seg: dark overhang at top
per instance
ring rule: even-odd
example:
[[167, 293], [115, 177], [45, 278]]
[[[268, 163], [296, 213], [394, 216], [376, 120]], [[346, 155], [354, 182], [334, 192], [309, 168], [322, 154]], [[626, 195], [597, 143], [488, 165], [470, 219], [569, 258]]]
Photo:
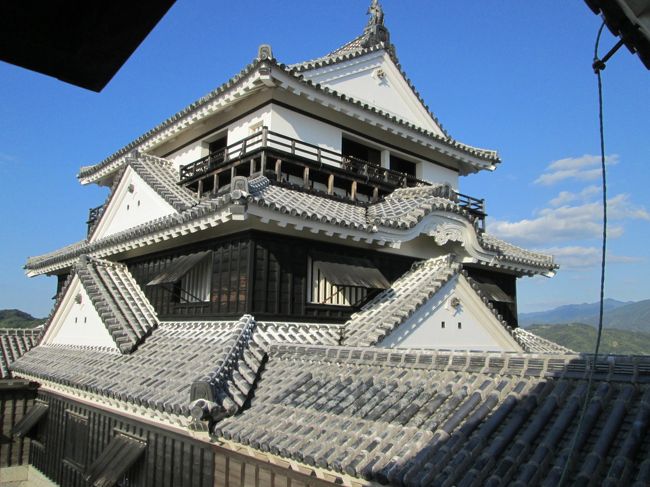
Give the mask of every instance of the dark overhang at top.
[[0, 60], [51, 76], [72, 84], [98, 92], [102, 90], [174, 3], [175, 0], [165, 0], [138, 2], [119, 1], [100, 2], [77, 0], [51, 0], [44, 2], [26, 0], [0, 2]]
[[650, 69], [650, 0], [584, 0], [594, 13], [602, 15], [605, 22], [610, 31], [621, 39], [632, 52], [636, 52], [647, 69]]

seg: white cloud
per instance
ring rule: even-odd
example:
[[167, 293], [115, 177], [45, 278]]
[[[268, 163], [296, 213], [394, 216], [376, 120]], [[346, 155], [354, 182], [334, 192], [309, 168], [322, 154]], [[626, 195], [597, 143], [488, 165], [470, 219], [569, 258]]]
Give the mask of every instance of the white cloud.
[[[555, 208], [544, 208], [533, 218], [513, 222], [498, 220], [492, 221], [489, 225], [489, 231], [501, 238], [525, 245], [546, 246], [550, 243], [555, 243], [590, 238], [599, 238], [602, 234], [602, 205], [596, 201], [573, 206], [565, 205]], [[644, 208], [632, 204], [628, 194], [620, 194], [608, 199], [608, 237], [613, 238], [620, 237], [623, 233], [623, 226], [619, 223], [624, 220], [639, 219], [650, 221], [650, 213]]]
[[[555, 261], [560, 265], [561, 269], [577, 269], [601, 266], [602, 249], [598, 247], [572, 246], [565, 246], [563, 247], [552, 247], [543, 249], [542, 252], [555, 256]], [[605, 260], [609, 263], [636, 263], [645, 260], [639, 257], [614, 255], [608, 253]]]
[[[552, 185], [565, 180], [573, 179], [581, 181], [589, 181], [598, 179], [601, 175], [600, 162], [600, 156], [592, 155], [585, 155], [575, 158], [566, 158], [551, 162], [547, 167], [544, 173], [539, 176], [534, 182], [543, 185]], [[611, 165], [619, 162], [619, 155], [613, 154], [606, 157], [606, 164]]]
[[599, 186], [593, 185], [585, 188], [582, 191], [578, 192], [561, 191], [558, 196], [554, 198], [549, 202], [551, 206], [561, 206], [574, 201], [587, 201], [593, 196], [600, 193], [601, 189]]

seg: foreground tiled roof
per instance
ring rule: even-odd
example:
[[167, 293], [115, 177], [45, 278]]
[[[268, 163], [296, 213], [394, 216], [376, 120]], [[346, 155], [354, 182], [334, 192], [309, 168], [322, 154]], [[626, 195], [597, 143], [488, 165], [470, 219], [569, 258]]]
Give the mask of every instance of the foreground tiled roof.
[[450, 255], [414, 264], [411, 270], [392, 284], [390, 288], [382, 292], [366, 304], [346, 322], [344, 344], [350, 346], [373, 346], [380, 342], [392, 332], [427, 301], [456, 274], [461, 270], [460, 264], [454, 262]]
[[[382, 229], [391, 230], [394, 239], [399, 239], [399, 232], [409, 232], [428, 215], [434, 212], [449, 212], [461, 216], [472, 227], [477, 228], [477, 220], [464, 208], [444, 195], [448, 192], [445, 185], [437, 185], [398, 189], [379, 202], [363, 206], [336, 200], [275, 184], [263, 175], [249, 180], [249, 193], [235, 197], [230, 193], [202, 200], [200, 203], [178, 214], [170, 215], [91, 242], [82, 242], [51, 253], [29, 259], [25, 267], [29, 271], [41, 271], [51, 266], [66, 267], [65, 263], [83, 254], [96, 254], [100, 257], [142, 246], [148, 239], [155, 242], [163, 232], [166, 238], [172, 238], [220, 224], [229, 219], [231, 215], [219, 216], [227, 209], [246, 210], [246, 203], [271, 210], [281, 218], [285, 215], [296, 216], [308, 222], [320, 223], [363, 232], [371, 239]], [[491, 254], [491, 264], [498, 264], [516, 269], [522, 266], [538, 268], [540, 272], [547, 272], [557, 268], [551, 256], [528, 251], [505, 243], [484, 233], [477, 233], [477, 239]], [[214, 217], [215, 221], [205, 222], [209, 217]]]
[[42, 327], [35, 329], [0, 329], [0, 380], [5, 379], [10, 379], [12, 375], [9, 369], [10, 365], [23, 355], [38, 343], [42, 333]]
[[[567, 458], [568, 449], [578, 425], [580, 409], [587, 390], [588, 359], [577, 356], [538, 357], [529, 355], [405, 352], [339, 347], [274, 346], [260, 379], [250, 409], [216, 424], [213, 431], [216, 439], [223, 438], [307, 464], [391, 485], [423, 486], [436, 485], [557, 485]], [[650, 481], [650, 443], [648, 439], [650, 412], [650, 359], [617, 357], [598, 363], [591, 400], [568, 470], [569, 484], [645, 485]]]
[[539, 336], [522, 328], [517, 328], [510, 330], [513, 336], [522, 347], [524, 351], [534, 353], [570, 354], [576, 353], [575, 351]]
[[253, 385], [267, 347], [275, 342], [333, 345], [338, 343], [339, 327], [332, 325], [318, 325], [291, 323], [260, 323], [258, 327], [252, 317], [244, 316], [238, 321], [162, 322], [144, 342], [128, 356], [84, 347], [60, 345], [40, 345], [14, 363], [12, 368], [19, 374], [60, 384], [157, 411], [188, 417], [190, 400], [201, 398], [214, 400], [232, 413], [243, 405]]

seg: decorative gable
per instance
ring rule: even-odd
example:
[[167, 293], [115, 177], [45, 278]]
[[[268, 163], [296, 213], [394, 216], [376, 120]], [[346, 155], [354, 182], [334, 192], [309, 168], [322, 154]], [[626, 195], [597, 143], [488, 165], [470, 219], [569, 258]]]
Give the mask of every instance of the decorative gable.
[[306, 71], [300, 74], [312, 81], [344, 94], [356, 100], [366, 103], [442, 137], [446, 136], [439, 124], [435, 121], [426, 107], [415, 93], [406, 79], [387, 51], [382, 49], [370, 51], [359, 56]]
[[43, 345], [67, 345], [102, 348], [119, 352], [118, 347], [104, 324], [82, 284], [79, 276], [75, 275], [68, 286], [61, 303], [57, 308], [48, 325], [46, 333], [41, 343]]
[[131, 166], [127, 166], [121, 178], [109, 200], [108, 206], [103, 213], [92, 234], [90, 241], [94, 241], [120, 232], [144, 223], [176, 213], [176, 209], [154, 190]]
[[455, 276], [381, 342], [377, 346], [393, 348], [421, 348], [455, 350], [523, 352], [522, 348], [473, 288], [463, 274], [459, 273]]
[[154, 310], [125, 265], [81, 256], [75, 266], [74, 272], [68, 280], [46, 325], [44, 337], [41, 343], [45, 345], [60, 344], [99, 348], [125, 353], [131, 353], [159, 323]]

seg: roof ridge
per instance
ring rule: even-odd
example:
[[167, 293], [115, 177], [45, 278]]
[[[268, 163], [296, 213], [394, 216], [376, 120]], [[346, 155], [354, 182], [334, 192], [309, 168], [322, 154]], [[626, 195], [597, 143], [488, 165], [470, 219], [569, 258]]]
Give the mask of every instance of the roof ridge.
[[381, 348], [373, 346], [362, 346], [346, 344], [338, 346], [275, 343], [270, 346], [269, 353], [271, 359], [280, 358], [299, 359], [314, 362], [358, 363], [370, 366], [381, 365], [396, 367], [421, 368], [432, 368], [441, 370], [475, 372], [491, 371], [501, 374], [509, 374], [516, 373], [521, 376], [572, 377], [585, 378], [593, 368], [597, 380], [611, 381], [616, 380], [650, 383], [650, 355], [643, 356], [623, 355], [599, 355], [596, 362], [592, 354], [562, 352], [558, 353], [502, 352], [489, 351]]
[[127, 154], [155, 134], [159, 132], [188, 115], [194, 110], [210, 101], [238, 83], [257, 68], [261, 64], [267, 61], [273, 61], [268, 59], [261, 59], [257, 57], [239, 72], [216, 88], [192, 103], [143, 134], [97, 164], [89, 165], [81, 167], [77, 176], [81, 180], [91, 177], [100, 170], [105, 168]]
[[226, 417], [233, 415], [242, 409], [248, 401], [258, 379], [267, 352], [255, 342], [254, 335], [256, 328], [256, 321], [252, 315], [242, 315], [235, 328], [231, 333], [229, 350], [220, 359], [217, 363], [217, 367], [206, 375], [193, 381], [190, 391], [190, 401], [189, 408], [195, 423], [204, 420], [218, 421]]

